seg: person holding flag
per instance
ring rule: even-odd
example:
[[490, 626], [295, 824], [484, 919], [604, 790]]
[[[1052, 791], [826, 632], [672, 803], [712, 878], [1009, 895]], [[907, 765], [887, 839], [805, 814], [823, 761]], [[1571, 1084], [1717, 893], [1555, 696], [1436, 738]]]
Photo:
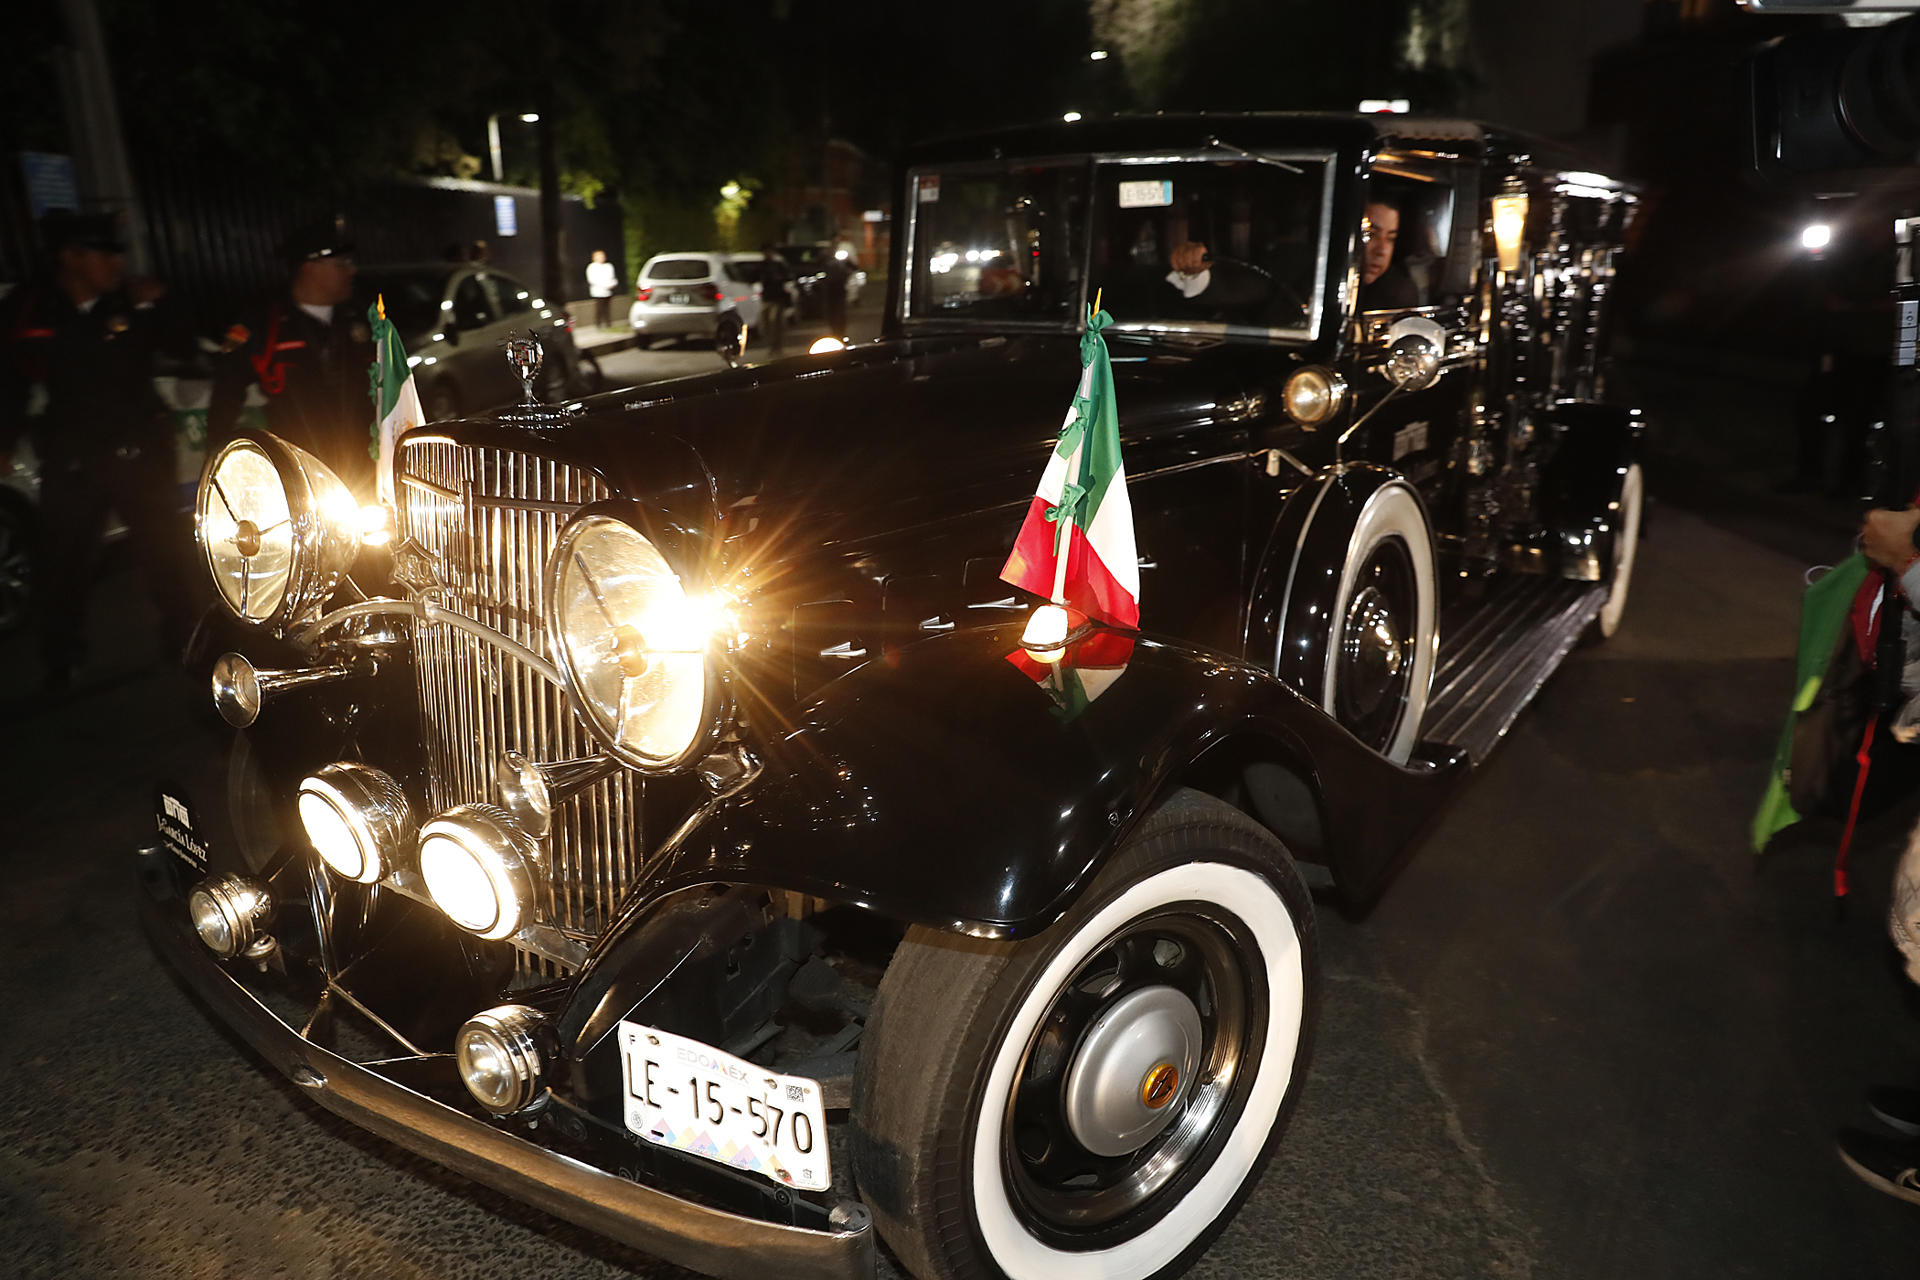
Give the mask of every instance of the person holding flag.
[[368, 373], [374, 408], [373, 440], [369, 451], [376, 460], [376, 501], [391, 506], [395, 500], [392, 475], [395, 440], [405, 431], [426, 421], [403, 343], [394, 324], [387, 317], [382, 296], [368, 312], [375, 357]]
[[1080, 345], [1081, 378], [1054, 449], [1000, 578], [1050, 601], [1031, 616], [1023, 643], [1037, 658], [1060, 650], [1072, 633], [1089, 620], [1129, 630], [1139, 627], [1139, 575], [1133, 523], [1122, 457], [1111, 363], [1102, 332], [1113, 322], [1095, 298]]

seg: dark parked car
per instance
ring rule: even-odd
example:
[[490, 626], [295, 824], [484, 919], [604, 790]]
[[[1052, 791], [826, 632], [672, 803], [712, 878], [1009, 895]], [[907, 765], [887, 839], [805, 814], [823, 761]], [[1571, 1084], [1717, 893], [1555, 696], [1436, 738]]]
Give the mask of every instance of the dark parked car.
[[520, 397], [521, 385], [501, 356], [502, 344], [513, 334], [535, 333], [547, 351], [540, 392], [553, 399], [584, 395], [600, 389], [602, 381], [596, 361], [573, 344], [570, 317], [519, 279], [493, 267], [459, 263], [432, 263], [406, 266], [361, 268], [356, 287], [369, 298], [382, 297], [407, 349], [424, 409], [431, 422], [504, 404]]
[[[919, 1277], [1170, 1276], [1207, 1248], [1281, 1140], [1304, 1076], [1322, 991], [1310, 883], [1363, 906], [1574, 644], [1620, 625], [1642, 497], [1637, 414], [1603, 402], [1606, 296], [1634, 196], [1541, 141], [1462, 121], [1277, 114], [1119, 120], [926, 144], [906, 161], [884, 338], [841, 352], [415, 430], [398, 447], [395, 543], [365, 550], [316, 461], [259, 432], [227, 446], [209, 470], [198, 534], [221, 598], [205, 653], [216, 705], [240, 730], [221, 798], [162, 787], [158, 844], [140, 854], [143, 914], [155, 943], [218, 1013], [315, 1101], [484, 1183], [686, 1266], [724, 1276], [867, 1277], [879, 1237]], [[1105, 305], [1139, 558], [1141, 631], [1088, 627], [1046, 653], [1021, 644], [1031, 598], [998, 578], [1074, 389], [1088, 303]]]

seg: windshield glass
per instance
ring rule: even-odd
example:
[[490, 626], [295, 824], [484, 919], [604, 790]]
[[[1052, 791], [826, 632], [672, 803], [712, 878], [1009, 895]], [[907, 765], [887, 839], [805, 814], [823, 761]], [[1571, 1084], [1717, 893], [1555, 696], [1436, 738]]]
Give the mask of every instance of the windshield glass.
[[917, 170], [910, 177], [913, 225], [905, 306], [907, 318], [1077, 323], [1082, 280], [1087, 170], [1083, 162]]
[[711, 273], [707, 260], [700, 258], [669, 258], [654, 261], [644, 268], [643, 275], [650, 280], [675, 281], [706, 280]]
[[1326, 160], [1291, 158], [1281, 163], [1240, 159], [1197, 159], [1100, 165], [1095, 178], [1091, 283], [1118, 327], [1208, 333], [1244, 333], [1262, 336], [1308, 336], [1318, 324], [1330, 170]]

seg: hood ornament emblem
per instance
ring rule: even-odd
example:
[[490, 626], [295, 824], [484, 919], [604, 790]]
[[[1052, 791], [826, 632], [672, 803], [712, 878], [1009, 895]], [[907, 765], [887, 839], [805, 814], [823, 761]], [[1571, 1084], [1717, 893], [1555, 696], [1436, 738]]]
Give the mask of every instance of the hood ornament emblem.
[[498, 420], [537, 428], [563, 426], [571, 417], [565, 409], [544, 404], [534, 390], [544, 365], [545, 349], [539, 338], [530, 330], [523, 335], [510, 332], [503, 345], [506, 358], [522, 385], [522, 399], [515, 405], [496, 414]]

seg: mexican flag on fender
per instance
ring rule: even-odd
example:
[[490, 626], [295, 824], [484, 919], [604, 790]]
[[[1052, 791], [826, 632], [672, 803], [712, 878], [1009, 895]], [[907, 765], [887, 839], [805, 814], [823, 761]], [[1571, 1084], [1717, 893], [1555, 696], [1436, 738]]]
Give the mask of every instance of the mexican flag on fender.
[[[1057, 443], [1001, 576], [1003, 580], [1100, 621], [1126, 628], [1137, 628], [1139, 620], [1139, 576], [1133, 524], [1122, 458], [1111, 364], [1102, 332], [1112, 321], [1110, 313], [1095, 310], [1081, 339], [1081, 378]], [[1065, 548], [1064, 575], [1059, 556]]]
[[375, 420], [369, 452], [377, 461], [377, 501], [391, 505], [395, 499], [392, 484], [393, 445], [401, 433], [424, 422], [424, 415], [403, 344], [393, 323], [385, 317], [383, 298], [379, 298], [368, 314], [376, 354], [368, 376], [375, 407]]

